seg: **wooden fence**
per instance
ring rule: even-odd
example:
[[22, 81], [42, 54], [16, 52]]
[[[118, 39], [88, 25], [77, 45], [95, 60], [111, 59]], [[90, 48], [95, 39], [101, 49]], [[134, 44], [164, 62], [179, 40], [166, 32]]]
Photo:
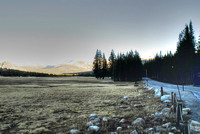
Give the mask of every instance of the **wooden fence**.
[[[176, 115], [176, 127], [180, 129], [181, 130], [181, 134], [190, 134], [190, 126], [189, 122], [183, 120], [183, 101], [181, 99], [181, 95], [179, 91], [179, 98], [180, 98], [178, 101], [176, 94], [176, 93], [171, 92], [171, 105], [173, 106], [172, 113], [173, 111]], [[161, 96], [163, 96], [163, 87], [161, 87]]]

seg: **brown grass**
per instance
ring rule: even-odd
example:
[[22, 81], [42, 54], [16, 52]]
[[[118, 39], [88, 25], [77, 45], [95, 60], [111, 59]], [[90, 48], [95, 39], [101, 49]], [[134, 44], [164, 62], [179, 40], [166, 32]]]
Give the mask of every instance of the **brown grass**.
[[[82, 130], [85, 134], [87, 131], [86, 124], [89, 120], [89, 116], [91, 113], [95, 113], [101, 116], [112, 117], [114, 116], [118, 118], [118, 121], [110, 121], [109, 124], [101, 124], [101, 133], [105, 133], [116, 130], [116, 127], [123, 124], [119, 124], [119, 120], [123, 118], [126, 119], [126, 125], [131, 125], [132, 121], [139, 117], [141, 117], [145, 119], [147, 123], [147, 128], [151, 126], [150, 122], [148, 127], [148, 121], [151, 119], [151, 115], [159, 110], [159, 100], [153, 98], [153, 92], [143, 88], [142, 81], [137, 84], [133, 82], [113, 82], [109, 79], [101, 80], [96, 80], [95, 78], [87, 77], [74, 77], [44, 78], [36, 78], [32, 77], [28, 78], [16, 77], [0, 77], [0, 133], [68, 133], [72, 129], [77, 129]], [[132, 108], [128, 111], [123, 108], [120, 108], [120, 105], [126, 105]], [[143, 104], [146, 106], [136, 108], [132, 106], [135, 104]], [[130, 96], [133, 98], [124, 101], [123, 96]], [[130, 130], [123, 127], [124, 133], [130, 133]]]

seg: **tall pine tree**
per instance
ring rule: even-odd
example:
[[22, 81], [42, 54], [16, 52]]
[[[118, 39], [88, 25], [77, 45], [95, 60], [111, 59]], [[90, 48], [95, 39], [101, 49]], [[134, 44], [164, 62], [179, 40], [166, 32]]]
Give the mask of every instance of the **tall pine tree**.
[[99, 69], [100, 64], [99, 59], [100, 61], [100, 53], [99, 55], [100, 51], [97, 49], [94, 59], [93, 64], [93, 71], [96, 78], [99, 78], [99, 74], [100, 68]]
[[[171, 52], [166, 55], [162, 56], [157, 54], [155, 58], [151, 60], [144, 64], [145, 69], [148, 70], [148, 76], [154, 79], [156, 79], [160, 81], [168, 82], [176, 84], [184, 84], [182, 85], [188, 84], [192, 84], [193, 82], [194, 77], [197, 73], [200, 65], [200, 55], [198, 59], [198, 54], [195, 53], [196, 49], [195, 48], [195, 42], [193, 26], [191, 20], [189, 24], [190, 25], [185, 25], [185, 27], [183, 31], [179, 34], [179, 39], [177, 45], [177, 49], [174, 55]], [[199, 71], [200, 73], [200, 68]]]
[[106, 57], [105, 59], [105, 54], [103, 52], [103, 56], [102, 63], [103, 61], [102, 68], [102, 76], [103, 80], [105, 76], [106, 77], [108, 74], [107, 66], [108, 68]]
[[97, 79], [99, 78], [103, 78], [107, 76], [108, 69], [107, 66], [108, 68], [106, 57], [105, 59], [105, 55], [103, 52], [103, 56], [102, 58], [101, 50], [99, 50], [97, 49], [94, 59], [93, 64], [93, 70], [94, 74]]
[[190, 24], [185, 26], [185, 28], [181, 33], [179, 37], [179, 40], [176, 53], [175, 54], [176, 63], [175, 65], [177, 80], [181, 84], [191, 83], [193, 80], [195, 71], [195, 67], [194, 69], [196, 63], [195, 62], [195, 46], [194, 33], [192, 23], [190, 20]]
[[109, 70], [109, 77], [110, 75], [113, 80], [114, 74], [113, 75], [114, 70], [114, 64], [116, 57], [116, 56], [113, 49], [112, 49], [110, 54], [108, 66]]
[[138, 52], [136, 50], [134, 54], [133, 51], [131, 51], [126, 54], [118, 54], [117, 58], [115, 60], [114, 65], [113, 63], [114, 69], [114, 73], [113, 71], [114, 79], [112, 80], [117, 81], [136, 81], [141, 80], [143, 72], [142, 66], [143, 67], [141, 60], [141, 59]]

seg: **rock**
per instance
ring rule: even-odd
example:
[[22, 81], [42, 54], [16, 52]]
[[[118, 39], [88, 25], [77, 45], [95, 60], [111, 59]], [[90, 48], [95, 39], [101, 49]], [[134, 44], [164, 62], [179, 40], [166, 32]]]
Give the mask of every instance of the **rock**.
[[97, 117], [97, 114], [94, 113], [90, 115], [91, 120], [92, 119]]
[[100, 118], [92, 118], [90, 122], [94, 125], [99, 125], [100, 123]]
[[125, 119], [121, 119], [120, 122], [121, 123], [125, 123]]
[[139, 133], [135, 130], [130, 133], [131, 134], [137, 134]]
[[186, 124], [185, 124], [181, 121], [180, 120], [179, 125], [180, 130], [183, 130], [186, 126]]
[[154, 129], [153, 128], [149, 128], [147, 132], [149, 133], [147, 134], [154, 134]]
[[8, 128], [11, 128], [11, 125], [8, 125]]
[[118, 118], [118, 116], [116, 115], [112, 115], [112, 118]]
[[174, 110], [174, 106], [173, 104], [170, 108], [170, 111], [173, 111]]
[[105, 122], [107, 122], [109, 119], [110, 118], [104, 117], [101, 119]]
[[61, 119], [63, 117], [59, 115], [58, 118], [59, 119]]
[[160, 132], [165, 133], [167, 132], [167, 128], [162, 128], [161, 126], [160, 131]]
[[169, 108], [166, 108], [162, 109], [163, 110], [159, 113], [162, 115], [166, 117], [169, 117], [170, 115], [170, 113], [171, 109]]
[[[154, 132], [153, 131], [149, 131], [148, 134], [154, 134]], [[144, 132], [145, 132], [145, 131], [144, 130]], [[147, 131], [146, 132], [147, 134]]]
[[145, 121], [141, 118], [137, 118], [136, 120], [132, 122], [132, 125], [138, 125], [144, 127], [145, 125]]
[[161, 93], [159, 89], [150, 88], [152, 89], [149, 90], [154, 90], [155, 94], [154, 95], [155, 98], [157, 98], [161, 96]]
[[191, 110], [190, 108], [184, 108], [181, 110], [188, 112], [192, 111]]
[[161, 114], [157, 112], [153, 115], [156, 117], [160, 117], [161, 115]]
[[172, 127], [171, 130], [172, 131], [176, 131], [176, 127]]
[[132, 109], [130, 108], [132, 107], [128, 107], [124, 110], [128, 110], [127, 111]]
[[169, 128], [171, 126], [171, 122], [169, 122], [164, 124], [163, 123], [162, 127], [167, 128]]
[[134, 126], [128, 125], [127, 128], [130, 129]]
[[184, 111], [182, 111], [182, 115], [188, 115], [188, 112]]
[[123, 99], [128, 99], [129, 97], [128, 96], [124, 96]]
[[124, 105], [120, 105], [120, 108], [127, 108], [129, 106]]
[[97, 117], [97, 114], [96, 113], [92, 113], [91, 115], [90, 113], [90, 117]]
[[140, 104], [134, 104], [134, 107], [144, 107], [146, 105]]
[[70, 134], [81, 134], [81, 131], [76, 129], [72, 129], [71, 131], [70, 129]]
[[153, 128], [149, 128], [148, 131], [153, 131], [154, 129]]
[[94, 118], [94, 119], [90, 121], [93, 123], [95, 123], [100, 122], [100, 118]]
[[155, 128], [156, 132], [160, 132], [161, 130], [161, 126], [156, 126]]
[[87, 122], [86, 126], [89, 127], [89, 126], [93, 126], [94, 124], [90, 121], [91, 122]]
[[171, 95], [165, 95], [161, 96], [161, 101], [170, 100], [171, 100]]
[[100, 122], [96, 122], [92, 124], [94, 124], [94, 126], [99, 126], [100, 124]]
[[200, 132], [200, 122], [199, 122], [192, 120], [191, 119], [190, 128], [191, 130], [196, 132]]
[[190, 113], [191, 111], [191, 109], [189, 108], [183, 108], [182, 111], [183, 115], [186, 115]]
[[171, 100], [164, 100], [164, 103], [171, 103]]
[[88, 129], [88, 131], [94, 132], [98, 132], [100, 128], [97, 126], [90, 126]]
[[122, 127], [117, 127], [117, 131], [121, 131], [122, 129]]

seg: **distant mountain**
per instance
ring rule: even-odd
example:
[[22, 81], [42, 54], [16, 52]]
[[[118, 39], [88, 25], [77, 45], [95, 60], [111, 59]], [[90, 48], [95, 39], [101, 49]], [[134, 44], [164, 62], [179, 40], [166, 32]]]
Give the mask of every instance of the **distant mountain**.
[[92, 63], [81, 61], [69, 61], [71, 62], [67, 62], [64, 64], [57, 65], [53, 65], [41, 66], [43, 65], [37, 66], [21, 66], [15, 65], [11, 63], [8, 62], [4, 62], [0, 63], [0, 67], [4, 69], [4, 68], [11, 69], [19, 70], [24, 71], [37, 72], [44, 73], [61, 74], [73, 73], [84, 72], [91, 71], [92, 69]]
[[49, 69], [57, 67], [52, 65], [48, 65], [43, 68], [44, 69]]

